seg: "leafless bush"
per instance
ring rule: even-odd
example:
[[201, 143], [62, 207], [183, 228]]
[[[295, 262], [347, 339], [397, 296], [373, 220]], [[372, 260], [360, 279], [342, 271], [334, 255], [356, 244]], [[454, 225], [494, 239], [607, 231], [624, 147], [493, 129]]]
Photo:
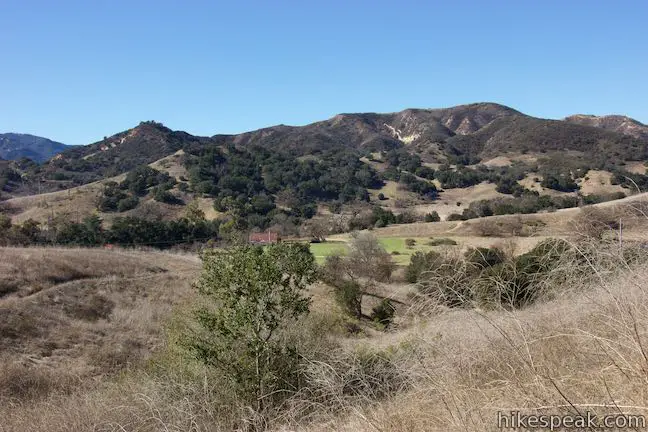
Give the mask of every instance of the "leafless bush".
[[385, 250], [373, 234], [366, 232], [357, 232], [352, 235], [352, 239], [350, 243], [350, 252], [348, 256], [349, 263], [351, 270], [357, 275], [380, 281], [388, 281], [395, 267], [392, 258]]
[[572, 234], [577, 241], [585, 241], [590, 239], [601, 240], [606, 234], [619, 228], [619, 217], [613, 210], [597, 208], [598, 207], [585, 207], [580, 210], [579, 214], [571, 221], [570, 226]]

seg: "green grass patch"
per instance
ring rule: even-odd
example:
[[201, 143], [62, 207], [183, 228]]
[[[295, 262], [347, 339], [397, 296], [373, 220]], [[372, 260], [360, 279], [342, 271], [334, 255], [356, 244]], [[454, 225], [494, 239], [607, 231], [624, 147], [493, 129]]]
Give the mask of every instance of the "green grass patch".
[[[428, 252], [426, 251], [434, 250], [433, 246], [442, 245], [457, 245], [456, 241], [447, 238], [430, 240], [428, 237], [383, 237], [378, 239], [379, 242], [392, 257], [395, 263], [399, 265], [408, 265], [413, 254], [419, 251]], [[350, 251], [347, 243], [343, 241], [328, 241], [320, 243], [310, 243], [310, 251], [315, 257], [317, 263], [321, 264], [325, 262], [326, 257], [335, 254], [346, 255]], [[415, 244], [411, 247], [407, 247], [405, 239], [411, 239], [415, 240]], [[441, 240], [440, 243], [431, 244], [435, 240]]]
[[326, 257], [336, 254], [342, 255], [346, 255], [349, 250], [347, 243], [342, 241], [328, 241], [320, 243], [310, 243], [310, 251], [314, 256], [318, 264], [324, 263]]
[[[392, 254], [393, 261], [400, 265], [408, 265], [413, 254], [419, 251], [426, 252], [433, 249], [428, 238], [422, 237], [386, 237], [380, 238], [378, 240], [388, 253]], [[415, 244], [411, 247], [407, 247], [406, 242], [409, 238], [415, 240]]]

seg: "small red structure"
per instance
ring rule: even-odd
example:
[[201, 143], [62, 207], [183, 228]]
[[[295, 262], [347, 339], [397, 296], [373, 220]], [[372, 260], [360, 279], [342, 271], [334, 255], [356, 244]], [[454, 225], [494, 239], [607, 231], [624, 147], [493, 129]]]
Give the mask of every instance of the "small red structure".
[[248, 240], [250, 244], [258, 244], [262, 245], [267, 244], [274, 244], [279, 242], [279, 237], [277, 233], [268, 231], [268, 232], [255, 233], [251, 233]]

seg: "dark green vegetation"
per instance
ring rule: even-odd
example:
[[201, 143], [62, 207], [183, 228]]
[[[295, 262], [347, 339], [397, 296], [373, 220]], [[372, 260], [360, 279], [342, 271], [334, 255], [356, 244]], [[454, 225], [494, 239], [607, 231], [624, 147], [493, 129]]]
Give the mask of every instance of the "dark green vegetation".
[[69, 148], [64, 144], [40, 137], [26, 134], [4, 133], [0, 135], [0, 158], [8, 160], [16, 160], [24, 158], [28, 158], [37, 163], [41, 163], [46, 161]]
[[172, 178], [166, 173], [158, 171], [146, 165], [144, 165], [130, 172], [122, 182], [106, 182], [97, 203], [97, 208], [103, 212], [123, 212], [135, 208], [139, 203], [139, 197], [145, 196], [150, 192], [155, 200], [159, 202], [163, 202], [171, 204], [182, 202], [168, 191], [176, 184], [176, 180]]
[[220, 372], [240, 399], [261, 415], [269, 406], [276, 406], [300, 388], [301, 375], [299, 347], [285, 340], [282, 334], [302, 316], [309, 312], [310, 299], [306, 295], [306, 288], [316, 280], [316, 264], [306, 245], [297, 244], [276, 244], [266, 248], [246, 246], [227, 250], [209, 250], [202, 254], [203, 272], [195, 287], [207, 299], [208, 304], [199, 308], [195, 315], [199, 328], [189, 336], [184, 342], [197, 359]]
[[596, 127], [625, 134], [637, 138], [648, 139], [648, 126], [645, 125], [629, 117], [618, 115], [597, 116], [589, 115], [574, 115], [563, 119], [568, 122], [583, 125]]
[[536, 192], [527, 191], [519, 196], [511, 198], [498, 198], [487, 200], [482, 200], [473, 202], [460, 214], [453, 214], [451, 220], [465, 220], [496, 215], [517, 214], [528, 214], [574, 207], [608, 201], [622, 198], [626, 196], [623, 192], [601, 195], [572, 195], [551, 197], [547, 195], [541, 195]]
[[495, 156], [511, 152], [544, 152], [569, 150], [583, 152], [588, 162], [599, 168], [615, 166], [622, 160], [648, 160], [648, 141], [598, 128], [553, 120], [545, 120], [524, 116], [514, 116], [497, 119], [474, 134], [458, 136], [447, 143], [447, 149], [466, 161], [473, 162], [487, 156]]
[[241, 219], [245, 219], [248, 225], [266, 227], [278, 212], [276, 208], [277, 201], [290, 210], [289, 215], [308, 219], [316, 213], [315, 202], [347, 203], [357, 201], [368, 201], [369, 195], [366, 189], [380, 187], [382, 183], [377, 174], [372, 168], [361, 162], [354, 153], [326, 151], [303, 160], [288, 153], [272, 152], [263, 148], [238, 149], [234, 147], [223, 149], [216, 146], [199, 146], [186, 149], [185, 164], [189, 173], [189, 190], [214, 196], [216, 209], [236, 214]]
[[182, 247], [189, 247], [194, 243], [201, 242], [216, 241], [221, 238], [219, 233], [220, 221], [206, 221], [202, 218], [194, 219], [190, 217], [185, 217], [171, 221], [154, 221], [131, 217], [117, 218], [109, 228], [104, 228], [101, 220], [96, 216], [90, 216], [78, 223], [61, 218], [53, 221], [47, 226], [43, 226], [37, 222], [30, 219], [21, 224], [13, 224], [7, 216], [0, 214], [0, 246], [56, 245], [97, 246], [109, 244], [124, 246], [148, 246], [157, 248]]

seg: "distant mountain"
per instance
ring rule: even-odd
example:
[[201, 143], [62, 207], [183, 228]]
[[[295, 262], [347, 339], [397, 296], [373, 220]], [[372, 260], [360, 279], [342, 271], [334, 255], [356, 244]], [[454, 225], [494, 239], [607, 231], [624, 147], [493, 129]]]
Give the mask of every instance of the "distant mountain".
[[648, 139], [648, 126], [636, 120], [626, 116], [618, 115], [614, 115], [598, 116], [577, 114], [565, 118], [565, 121], [572, 123], [596, 127], [625, 134], [637, 138]]
[[457, 136], [448, 141], [447, 152], [454, 152], [459, 155], [469, 155], [475, 159], [498, 156], [509, 153], [537, 153], [575, 151], [583, 153], [586, 160], [597, 165], [616, 165], [628, 160], [648, 160], [648, 139], [643, 139], [601, 128], [563, 121], [541, 119], [523, 115], [497, 119], [472, 134]]
[[[349, 114], [339, 114], [330, 119], [301, 127], [293, 127], [281, 125], [228, 137], [234, 144], [244, 146], [256, 145], [299, 153], [306, 153], [340, 147], [371, 150], [382, 150], [412, 144], [422, 145], [442, 142], [456, 135], [463, 135], [473, 133], [498, 118], [523, 115], [515, 110], [495, 103], [479, 103], [443, 109], [408, 109], [397, 113], [381, 114], [371, 113]], [[225, 135], [213, 137], [223, 139]]]
[[38, 163], [44, 162], [59, 153], [69, 148], [64, 144], [50, 140], [46, 138], [26, 134], [8, 133], [0, 134], [0, 157], [4, 159], [15, 160], [26, 157]]

